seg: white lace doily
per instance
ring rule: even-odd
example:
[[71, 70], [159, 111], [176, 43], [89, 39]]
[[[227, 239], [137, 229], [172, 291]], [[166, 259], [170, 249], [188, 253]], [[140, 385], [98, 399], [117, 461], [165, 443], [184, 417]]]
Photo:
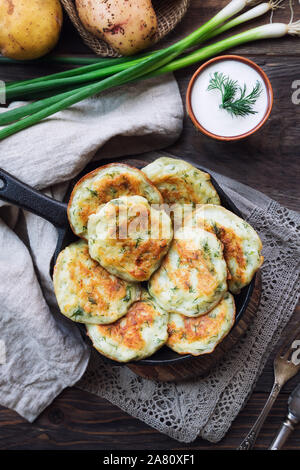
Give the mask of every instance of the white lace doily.
[[[98, 353], [93, 352], [88, 369], [78, 385], [82, 389], [89, 391], [107, 399], [127, 412], [156, 429], [182, 442], [192, 442], [198, 435], [212, 442], [217, 442], [225, 435], [231, 423], [244, 405], [252, 390], [266, 362], [267, 358], [292, 314], [299, 297], [300, 215], [283, 207], [267, 198], [268, 202], [264, 208], [260, 206], [253, 207], [253, 191], [251, 202], [247, 205], [245, 185], [241, 204], [241, 196], [233, 192], [234, 183], [228, 189], [231, 196], [244, 212], [249, 222], [259, 233], [263, 241], [265, 261], [262, 268], [263, 285], [261, 302], [256, 318], [241, 341], [236, 345], [207, 377], [179, 384], [154, 382], [138, 377], [126, 367], [112, 366], [103, 360]], [[256, 192], [258, 198], [265, 197]]]

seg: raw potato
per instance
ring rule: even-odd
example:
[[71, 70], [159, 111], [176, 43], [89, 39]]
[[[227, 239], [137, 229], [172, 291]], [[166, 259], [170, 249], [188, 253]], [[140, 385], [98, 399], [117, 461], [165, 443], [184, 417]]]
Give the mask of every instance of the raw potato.
[[157, 19], [151, 0], [117, 0], [113, 1], [109, 0], [76, 0], [76, 5], [80, 19], [86, 29], [98, 37], [104, 40], [123, 55], [131, 55], [142, 49], [147, 47], [152, 44], [154, 36], [157, 30]]
[[58, 41], [63, 19], [62, 9], [59, 0], [0, 0], [0, 48], [1, 54], [12, 59], [21, 60], [30, 60], [38, 58], [46, 54], [51, 51]]

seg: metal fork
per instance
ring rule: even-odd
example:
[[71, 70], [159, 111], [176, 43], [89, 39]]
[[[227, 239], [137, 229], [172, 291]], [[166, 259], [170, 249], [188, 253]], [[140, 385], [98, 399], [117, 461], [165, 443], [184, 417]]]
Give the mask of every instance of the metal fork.
[[285, 383], [293, 377], [300, 369], [300, 361], [298, 361], [293, 358], [293, 354], [299, 345], [296, 339], [300, 340], [300, 327], [294, 331], [293, 336], [285, 340], [285, 341], [279, 350], [274, 361], [274, 374], [275, 378], [273, 386], [268, 399], [258, 418], [248, 434], [237, 449], [238, 450], [249, 450], [253, 448], [259, 433], [278, 395]]

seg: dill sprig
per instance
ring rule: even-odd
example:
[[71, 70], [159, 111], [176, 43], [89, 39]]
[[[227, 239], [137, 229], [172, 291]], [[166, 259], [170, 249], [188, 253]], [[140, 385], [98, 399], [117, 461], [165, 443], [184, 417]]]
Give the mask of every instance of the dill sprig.
[[[255, 114], [258, 112], [252, 108], [256, 101], [261, 94], [262, 90], [261, 82], [257, 81], [251, 92], [247, 95], [247, 88], [245, 83], [242, 88], [236, 80], [232, 79], [223, 73], [215, 72], [211, 77], [209, 82], [208, 91], [216, 89], [221, 92], [222, 102], [220, 108], [224, 109], [229, 112], [233, 116], [240, 116], [244, 117], [251, 114]], [[236, 96], [239, 91], [239, 97]]]

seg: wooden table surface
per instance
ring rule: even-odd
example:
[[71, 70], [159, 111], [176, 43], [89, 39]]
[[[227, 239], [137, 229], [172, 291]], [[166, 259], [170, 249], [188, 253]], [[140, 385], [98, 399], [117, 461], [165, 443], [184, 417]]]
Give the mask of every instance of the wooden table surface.
[[[265, 193], [290, 209], [299, 210], [299, 166], [300, 105], [292, 104], [292, 83], [300, 78], [300, 38], [285, 38], [279, 40], [265, 41], [237, 48], [232, 52], [246, 56], [262, 66], [272, 82], [275, 97], [273, 110], [267, 125], [258, 133], [241, 143], [219, 143], [205, 138], [194, 129], [189, 119], [185, 118], [183, 132], [179, 140], [167, 150], [180, 157], [190, 157], [211, 169], [227, 175], [251, 186]], [[0, 449], [120, 449], [124, 450], [139, 449], [160, 450], [190, 449], [234, 449], [247, 433], [261, 410], [271, 388], [273, 379], [272, 365], [273, 353], [268, 362], [250, 399], [233, 424], [226, 437], [215, 446], [199, 439], [187, 446], [159, 433], [123, 412], [105, 400], [74, 388], [64, 390], [33, 424], [29, 424], [13, 411], [0, 407]], [[191, 0], [191, 7], [183, 21], [164, 43], [170, 42], [191, 32], [225, 5], [225, 0]], [[257, 443], [257, 449], [266, 449], [285, 415], [288, 395], [299, 380], [299, 374], [285, 386], [263, 428]], [[58, 70], [57, 66], [29, 66], [19, 65], [0, 65], [0, 80], [13, 80], [25, 78]], [[90, 54], [89, 50], [84, 46], [70, 23], [66, 19], [61, 39], [54, 53], [61, 54]], [[183, 99], [190, 78], [197, 66], [176, 73]], [[286, 444], [285, 449], [300, 449], [300, 425]], [[285, 0], [286, 8], [275, 13], [274, 21], [289, 21], [288, 1]], [[300, 307], [293, 316], [294, 323], [300, 322]], [[269, 20], [265, 15], [263, 20], [252, 22], [253, 26]], [[296, 19], [300, 19], [300, 8], [296, 8]]]

